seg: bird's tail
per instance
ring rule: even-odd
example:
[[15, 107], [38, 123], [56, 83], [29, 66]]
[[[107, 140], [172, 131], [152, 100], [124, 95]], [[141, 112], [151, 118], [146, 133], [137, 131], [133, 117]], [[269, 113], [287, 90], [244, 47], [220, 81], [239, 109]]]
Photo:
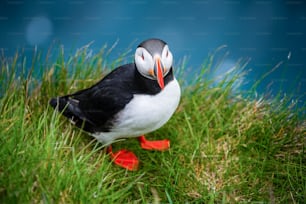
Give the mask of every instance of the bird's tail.
[[55, 97], [57, 98], [52, 98], [49, 102], [50, 105], [55, 109], [61, 112], [62, 111], [64, 110], [67, 105], [67, 99], [66, 99], [63, 97]]
[[72, 122], [77, 123], [82, 123], [84, 118], [83, 115], [78, 106], [78, 101], [71, 99], [67, 96], [62, 96], [64, 97], [60, 97], [52, 98], [49, 102], [49, 104], [56, 110], [62, 113], [65, 117], [69, 118]]

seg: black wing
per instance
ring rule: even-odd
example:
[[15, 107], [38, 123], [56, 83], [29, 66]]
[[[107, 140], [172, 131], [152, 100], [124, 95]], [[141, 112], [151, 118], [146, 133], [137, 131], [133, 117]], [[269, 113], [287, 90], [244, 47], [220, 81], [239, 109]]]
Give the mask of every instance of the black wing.
[[116, 113], [123, 109], [128, 102], [132, 99], [134, 93], [139, 91], [135, 90], [135, 75], [137, 75], [134, 64], [127, 64], [129, 65], [124, 65], [116, 69], [95, 85], [87, 89], [82, 90], [70, 95], [54, 98], [50, 100], [50, 105], [55, 108], [72, 121], [77, 126], [89, 132], [94, 132], [109, 131], [112, 126], [115, 119], [114, 117]]

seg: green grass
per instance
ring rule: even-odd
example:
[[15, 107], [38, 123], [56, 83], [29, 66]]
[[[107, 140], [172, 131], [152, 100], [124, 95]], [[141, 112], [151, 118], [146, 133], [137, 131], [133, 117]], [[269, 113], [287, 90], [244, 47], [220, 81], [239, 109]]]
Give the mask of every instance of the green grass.
[[[191, 86], [184, 88], [180, 106], [169, 122], [159, 130], [148, 135], [151, 138], [169, 138], [171, 142], [171, 150], [164, 152], [150, 152], [142, 150], [135, 139], [131, 139], [116, 143], [113, 147], [117, 149], [124, 147], [135, 152], [141, 161], [140, 169], [132, 173], [112, 164], [102, 145], [83, 132], [73, 126], [65, 119], [48, 106], [48, 100], [52, 97], [69, 93], [89, 86], [99, 80], [109, 70], [104, 67], [113, 67], [124, 62], [125, 57], [119, 57], [118, 61], [111, 63], [105, 62], [105, 49], [93, 56], [88, 57], [87, 47], [68, 57], [61, 49], [58, 56], [42, 59], [40, 54], [35, 53], [31, 71], [22, 75], [27, 68], [25, 58], [17, 54], [13, 59], [1, 57], [0, 84], [1, 92], [0, 108], [0, 203], [187, 203], [233, 203], [242, 202], [277, 203], [303, 203], [306, 195], [305, 162], [305, 117], [299, 118], [297, 113], [304, 110], [286, 106], [286, 102], [275, 99], [267, 101], [256, 99], [243, 99], [239, 93], [232, 94], [232, 86], [242, 73], [213, 85], [213, 80], [199, 80]], [[208, 58], [201, 71], [204, 76], [209, 72], [212, 58]], [[179, 76], [183, 76], [185, 67], [179, 66]], [[36, 76], [33, 71], [34, 66], [42, 76]]]

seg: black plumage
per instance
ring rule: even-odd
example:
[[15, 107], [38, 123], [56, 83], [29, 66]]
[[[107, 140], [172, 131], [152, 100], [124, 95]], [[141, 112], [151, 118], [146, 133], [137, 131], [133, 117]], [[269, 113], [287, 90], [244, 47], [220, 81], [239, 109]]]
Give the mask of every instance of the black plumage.
[[[143, 94], [154, 95], [160, 92], [161, 89], [156, 80], [148, 79], [140, 74], [137, 69], [135, 63], [131, 63], [118, 67], [106, 76], [100, 81], [98, 83], [87, 89], [81, 90], [73, 94], [60, 97], [52, 98], [50, 101], [50, 105], [72, 121], [78, 127], [90, 133], [103, 132], [109, 132], [116, 121], [116, 114], [124, 108], [133, 98], [133, 94]], [[164, 78], [165, 85], [174, 79], [172, 67]]]

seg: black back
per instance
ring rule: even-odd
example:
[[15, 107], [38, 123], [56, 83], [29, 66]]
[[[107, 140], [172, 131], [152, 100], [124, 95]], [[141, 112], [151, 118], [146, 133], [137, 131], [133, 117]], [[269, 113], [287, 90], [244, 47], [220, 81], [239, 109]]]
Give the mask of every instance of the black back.
[[[60, 111], [61, 111], [63, 115], [72, 120], [76, 125], [84, 130], [92, 133], [97, 132], [108, 132], [113, 126], [116, 120], [115, 115], [125, 107], [133, 98], [133, 94], [147, 94], [154, 95], [160, 92], [161, 90], [156, 80], [152, 80], [144, 77], [138, 72], [134, 63], [118, 67], [106, 76], [100, 81], [98, 83], [87, 89], [81, 90], [73, 94], [55, 98], [50, 100], [50, 105]], [[168, 74], [164, 78], [165, 87], [173, 78], [173, 70], [171, 68]]]

